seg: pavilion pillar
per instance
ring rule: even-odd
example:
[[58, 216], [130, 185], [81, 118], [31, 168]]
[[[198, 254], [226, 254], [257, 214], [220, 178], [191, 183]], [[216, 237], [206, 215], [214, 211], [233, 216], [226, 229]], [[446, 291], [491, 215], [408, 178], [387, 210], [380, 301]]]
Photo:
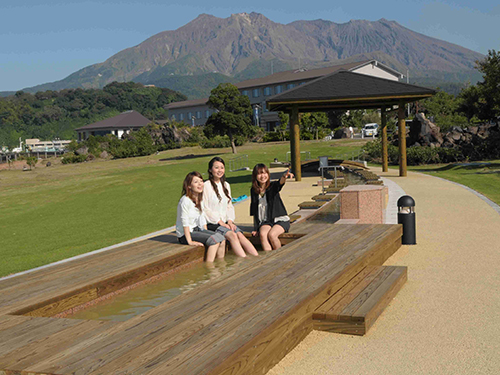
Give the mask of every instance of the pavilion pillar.
[[290, 133], [291, 153], [292, 171], [295, 176], [295, 181], [301, 181], [301, 171], [300, 148], [300, 136], [299, 115], [298, 106], [294, 105], [291, 112], [290, 117]]
[[407, 176], [407, 165], [406, 142], [406, 135], [405, 112], [405, 108], [404, 103], [399, 103], [398, 114], [398, 120], [399, 142], [399, 176], [403, 177]]
[[382, 105], [381, 112], [381, 117], [382, 139], [382, 168], [383, 172], [387, 172], [388, 170], [388, 150], [387, 129], [387, 118], [386, 107]]

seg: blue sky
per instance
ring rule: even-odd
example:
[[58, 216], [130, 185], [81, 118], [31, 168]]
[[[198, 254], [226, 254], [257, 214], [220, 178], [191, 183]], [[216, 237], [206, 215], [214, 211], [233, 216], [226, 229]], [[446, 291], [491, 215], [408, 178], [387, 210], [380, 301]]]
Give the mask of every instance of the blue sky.
[[0, 4], [0, 91], [15, 90], [61, 79], [83, 67], [103, 61], [121, 50], [138, 44], [158, 32], [176, 29], [205, 12], [224, 19], [234, 13], [255, 11], [264, 15], [275, 22], [288, 23], [297, 20], [323, 19], [342, 24], [352, 19], [364, 19], [373, 21], [383, 18], [396, 21], [409, 29], [450, 42], [455, 43], [484, 54], [490, 49], [500, 50], [500, 2], [483, 0], [470, 1], [460, 0], [451, 1], [447, 0], [434, 1], [422, 0], [335, 1], [315, 0], [302, 1], [282, 0], [253, 0], [241, 5], [234, 1], [219, 0], [203, 1], [183, 0], [144, 0], [140, 1], [118, 0], [85, 1], [81, 0], [2, 0]]

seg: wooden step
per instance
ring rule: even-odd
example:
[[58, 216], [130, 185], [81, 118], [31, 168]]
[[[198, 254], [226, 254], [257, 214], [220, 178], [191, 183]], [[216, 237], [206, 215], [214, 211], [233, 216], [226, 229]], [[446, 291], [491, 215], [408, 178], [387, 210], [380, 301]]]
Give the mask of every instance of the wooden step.
[[314, 329], [331, 332], [355, 335], [364, 335], [377, 319], [407, 280], [407, 267], [399, 266], [367, 266], [336, 293], [332, 296], [313, 313], [313, 319]]
[[326, 189], [325, 190], [326, 193], [339, 193], [342, 189], [346, 187], [347, 186], [342, 186], [340, 187], [330, 187]]
[[325, 201], [305, 201], [307, 202], [303, 202], [298, 205], [301, 209], [308, 209], [315, 208], [319, 208], [325, 204]]
[[381, 180], [368, 180], [366, 181], [367, 185], [383, 185], [383, 181]]
[[336, 195], [332, 194], [320, 194], [312, 197], [313, 200], [316, 201], [329, 201], [336, 197]]

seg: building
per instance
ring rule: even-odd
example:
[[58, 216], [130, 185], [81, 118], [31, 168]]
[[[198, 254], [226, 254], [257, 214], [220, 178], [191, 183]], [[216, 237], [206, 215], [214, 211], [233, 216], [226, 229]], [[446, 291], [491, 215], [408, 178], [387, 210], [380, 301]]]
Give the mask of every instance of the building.
[[[369, 61], [351, 63], [310, 70], [304, 69], [293, 70], [276, 73], [265, 77], [248, 80], [237, 83], [236, 86], [242, 94], [248, 96], [253, 109], [254, 114], [253, 119], [254, 123], [269, 131], [273, 130], [279, 123], [278, 113], [268, 111], [266, 107], [266, 100], [270, 97], [274, 95], [280, 94], [297, 86], [324, 76], [343, 70], [349, 71], [392, 80], [399, 81], [404, 75], [375, 60], [367, 60]], [[191, 125], [204, 125], [214, 110], [208, 107], [207, 103], [208, 98], [171, 103], [166, 106], [169, 111], [170, 118], [176, 121], [182, 121]]]
[[78, 141], [86, 140], [90, 136], [103, 136], [107, 134], [112, 134], [120, 138], [125, 134], [139, 129], [151, 123], [151, 121], [136, 111], [131, 110], [122, 113], [114, 117], [110, 118], [75, 129], [78, 134]]
[[48, 152], [61, 151], [65, 150], [67, 146], [71, 141], [69, 140], [62, 140], [56, 139], [52, 141], [41, 141], [38, 139], [26, 139], [25, 144], [26, 151], [37, 152]]

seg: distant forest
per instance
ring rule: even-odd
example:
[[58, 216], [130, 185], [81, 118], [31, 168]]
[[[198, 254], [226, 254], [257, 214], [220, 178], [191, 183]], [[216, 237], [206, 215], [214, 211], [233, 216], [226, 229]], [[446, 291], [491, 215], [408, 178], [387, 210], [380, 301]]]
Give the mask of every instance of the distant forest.
[[113, 82], [102, 89], [67, 89], [59, 91], [45, 91], [32, 94], [20, 91], [9, 97], [0, 98], [0, 146], [15, 147], [19, 145], [19, 138], [38, 138], [42, 140], [63, 139], [76, 139], [75, 128], [96, 122], [116, 115], [127, 110], [135, 110], [151, 120], [167, 119], [167, 111], [163, 108], [166, 104], [187, 99], [185, 95], [167, 88], [149, 87], [134, 82], [122, 83]]

